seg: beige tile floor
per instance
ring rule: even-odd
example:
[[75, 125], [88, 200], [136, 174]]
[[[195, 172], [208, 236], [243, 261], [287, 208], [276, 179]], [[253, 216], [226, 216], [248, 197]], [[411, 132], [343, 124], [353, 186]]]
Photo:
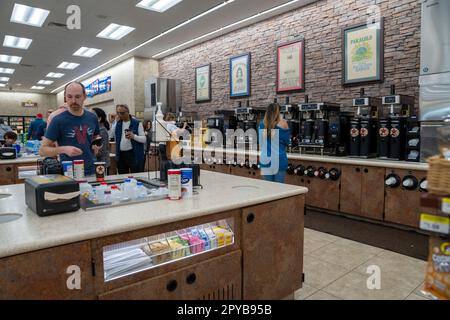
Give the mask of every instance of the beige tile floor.
[[[305, 229], [304, 264], [305, 282], [302, 289], [295, 293], [295, 300], [424, 300], [428, 299], [421, 293], [425, 276], [426, 262], [399, 254], [309, 229]], [[377, 266], [381, 272], [380, 282], [381, 286], [380, 290], [368, 290], [367, 282], [371, 274], [367, 273], [369, 267]]]

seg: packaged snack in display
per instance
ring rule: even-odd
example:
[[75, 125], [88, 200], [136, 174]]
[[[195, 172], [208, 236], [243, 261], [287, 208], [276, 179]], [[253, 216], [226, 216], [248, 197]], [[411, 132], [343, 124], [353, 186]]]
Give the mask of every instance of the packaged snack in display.
[[225, 233], [223, 228], [217, 227], [213, 227], [213, 231], [216, 236], [217, 240], [217, 246], [219, 247], [223, 247], [225, 244]]
[[202, 252], [205, 251], [205, 245], [204, 241], [200, 238], [196, 236], [192, 235], [189, 235], [189, 242], [191, 246], [191, 250], [193, 254], [197, 254]]
[[183, 255], [186, 256], [187, 256], [191, 255], [190, 248], [189, 244], [188, 237], [183, 238], [180, 236], [176, 238], [176, 241], [182, 245], [183, 247]]
[[162, 240], [158, 241], [152, 242], [142, 247], [142, 249], [148, 256], [152, 257], [153, 262], [155, 265], [164, 263], [170, 260], [171, 258], [171, 249], [169, 245], [166, 240]]
[[225, 241], [225, 245], [229, 245], [233, 244], [234, 240], [233, 242], [233, 235], [232, 231], [228, 229], [224, 229]]
[[194, 236], [200, 237], [199, 231], [198, 228], [193, 228], [189, 230], [188, 233]]
[[184, 257], [185, 256], [185, 252], [184, 247], [179, 241], [180, 240], [179, 237], [175, 237], [173, 238], [169, 238], [168, 241], [171, 251], [171, 259], [174, 260], [180, 259]]
[[430, 238], [430, 253], [427, 270], [427, 275], [426, 275], [424, 291], [437, 299], [444, 300], [450, 300], [450, 241], [435, 237]]
[[209, 227], [204, 228], [204, 229], [209, 239], [210, 249], [214, 249], [217, 248], [217, 239], [215, 235], [215, 234], [210, 227]]
[[208, 237], [204, 229], [200, 228], [199, 229], [200, 238], [204, 241], [205, 245], [205, 250], [210, 250], [211, 248], [210, 242]]

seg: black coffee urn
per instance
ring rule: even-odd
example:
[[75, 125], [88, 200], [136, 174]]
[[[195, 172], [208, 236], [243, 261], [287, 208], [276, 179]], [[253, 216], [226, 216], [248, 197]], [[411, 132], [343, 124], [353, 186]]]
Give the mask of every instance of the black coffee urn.
[[356, 113], [354, 117], [351, 121], [350, 136], [350, 156], [355, 157], [369, 158], [377, 156], [377, 143], [378, 121], [379, 113], [381, 109], [381, 99], [366, 96], [364, 88], [362, 87], [359, 98], [353, 99], [353, 107], [356, 108]]
[[[393, 160], [405, 160], [408, 126], [408, 118], [413, 115], [414, 105], [415, 98], [411, 96], [399, 95], [396, 94], [395, 85], [391, 85], [391, 95], [383, 97], [382, 101], [383, 109], [383, 116], [380, 120], [379, 139], [380, 157]], [[386, 136], [389, 129], [389, 137], [387, 140]]]

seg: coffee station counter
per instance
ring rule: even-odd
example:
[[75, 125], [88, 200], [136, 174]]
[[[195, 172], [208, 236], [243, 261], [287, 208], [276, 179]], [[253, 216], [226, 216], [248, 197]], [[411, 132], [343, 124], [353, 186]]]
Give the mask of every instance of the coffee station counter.
[[[24, 185], [12, 185], [0, 187], [0, 221], [6, 214], [17, 215], [18, 219], [0, 224], [0, 298], [79, 299], [189, 299], [208, 296], [214, 292], [224, 298], [235, 299], [282, 299], [301, 287], [303, 248], [303, 219], [306, 188], [258, 181], [246, 178], [202, 171], [201, 176], [202, 189], [190, 199], [179, 201], [164, 200], [91, 211], [82, 211], [42, 218], [33, 213], [25, 204]], [[136, 243], [137, 239], [160, 238], [161, 234], [169, 235], [180, 230], [190, 230], [197, 226], [213, 225], [219, 221], [227, 221], [234, 239], [225, 247], [170, 262], [127, 275], [118, 279], [107, 280], [104, 265], [104, 250], [109, 247], [123, 249], [123, 243]], [[68, 290], [65, 283], [70, 275], [66, 273], [68, 266], [79, 266], [81, 270], [81, 290]], [[183, 287], [185, 280], [180, 279], [188, 271], [197, 276], [186, 289], [176, 290], [176, 282]], [[223, 276], [211, 278], [210, 267]]]
[[[342, 164], [362, 166], [380, 167], [398, 169], [411, 170], [428, 171], [429, 166], [427, 163], [423, 163], [403, 161], [395, 161], [376, 158], [370, 158], [366, 159], [362, 158], [342, 157], [325, 156], [315, 155], [304, 155], [296, 153], [287, 153], [288, 160], [309, 161], [316, 162], [322, 162], [338, 164]], [[198, 151], [211, 152], [215, 155], [221, 153], [234, 154], [236, 155], [259, 156], [260, 152], [253, 152], [238, 150], [226, 150], [222, 148], [191, 148], [192, 152]], [[189, 152], [189, 148], [184, 150]]]
[[398, 169], [413, 170], [427, 171], [429, 167], [427, 163], [422, 163], [402, 161], [395, 161], [379, 159], [367, 159], [355, 158], [343, 157], [321, 156], [308, 155], [288, 154], [288, 159], [304, 161], [323, 162], [339, 164], [357, 165], [361, 166], [380, 167], [386, 167]]
[[34, 164], [41, 158], [38, 156], [32, 155], [34, 156], [26, 156], [15, 159], [7, 160], [0, 160], [0, 165], [6, 165], [25, 164]]
[[[357, 158], [288, 154], [289, 165], [285, 181], [287, 184], [307, 187], [309, 191], [306, 200], [307, 207], [329, 213], [378, 224], [382, 224], [409, 230], [419, 231], [419, 221], [417, 211], [420, 205], [420, 196], [427, 191], [427, 173], [429, 168], [428, 164], [402, 161], [394, 161], [375, 159], [361, 159]], [[223, 148], [211, 149], [205, 148], [202, 156], [204, 163], [201, 168], [206, 170], [262, 180], [261, 173], [255, 162], [259, 156], [259, 152], [227, 151], [227, 158], [223, 159], [223, 163], [218, 161], [225, 152]], [[200, 148], [191, 150], [195, 158], [200, 157]]]

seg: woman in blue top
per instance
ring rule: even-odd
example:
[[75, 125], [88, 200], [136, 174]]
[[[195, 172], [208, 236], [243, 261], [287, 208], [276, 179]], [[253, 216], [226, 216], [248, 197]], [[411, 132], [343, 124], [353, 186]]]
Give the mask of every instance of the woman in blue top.
[[261, 150], [260, 164], [261, 170], [261, 174], [266, 181], [284, 183], [288, 164], [286, 149], [289, 143], [291, 133], [287, 122], [281, 118], [279, 104], [270, 104], [266, 112], [264, 120], [259, 127], [259, 138]]

